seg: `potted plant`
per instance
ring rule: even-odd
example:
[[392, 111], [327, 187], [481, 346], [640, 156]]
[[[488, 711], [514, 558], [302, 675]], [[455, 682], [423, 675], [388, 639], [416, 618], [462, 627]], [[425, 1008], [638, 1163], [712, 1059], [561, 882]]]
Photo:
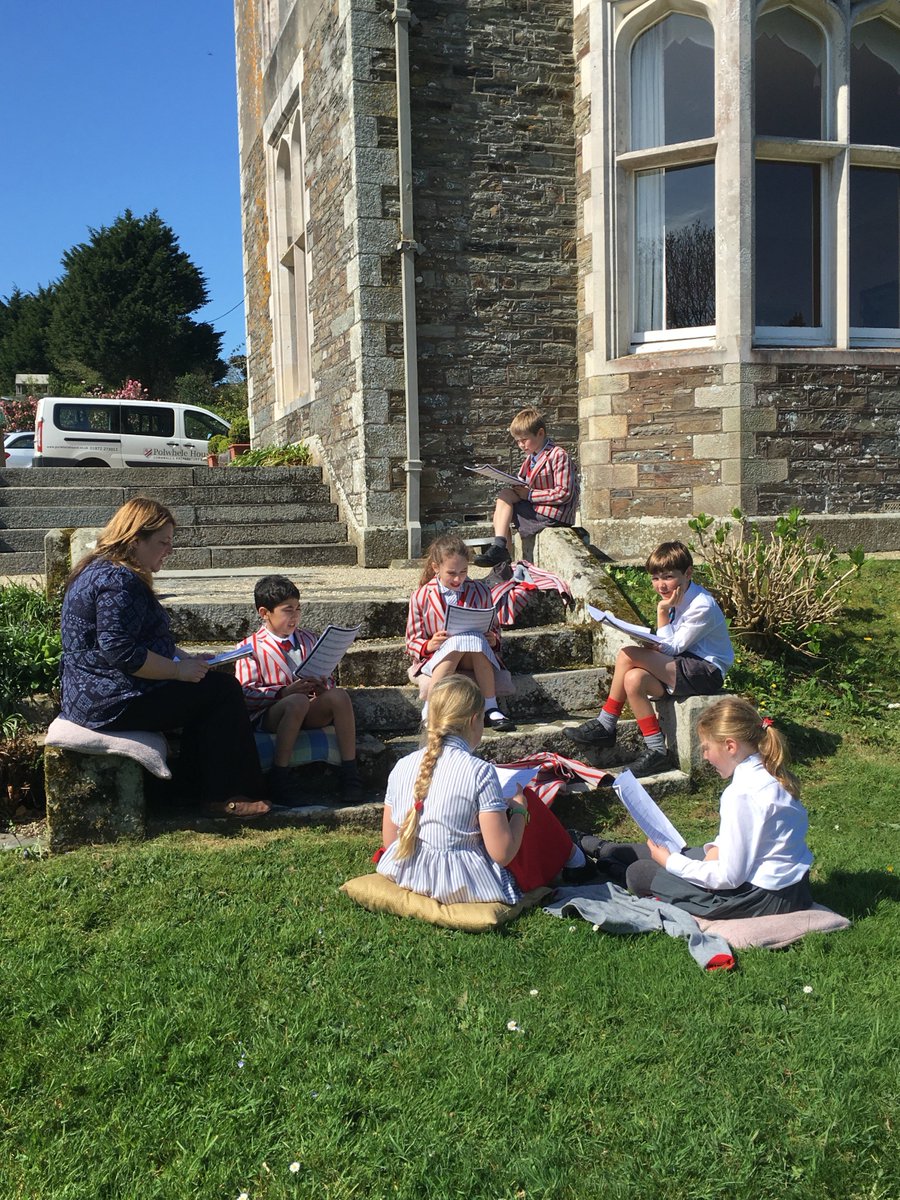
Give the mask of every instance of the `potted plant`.
[[229, 433], [230, 444], [229, 449], [230, 458], [233, 460], [250, 449], [250, 432], [249, 417], [245, 412], [235, 417], [231, 423]]
[[212, 435], [208, 441], [207, 448], [207, 466], [214, 467], [218, 466], [219, 455], [227, 451], [230, 443], [230, 436], [222, 434]]

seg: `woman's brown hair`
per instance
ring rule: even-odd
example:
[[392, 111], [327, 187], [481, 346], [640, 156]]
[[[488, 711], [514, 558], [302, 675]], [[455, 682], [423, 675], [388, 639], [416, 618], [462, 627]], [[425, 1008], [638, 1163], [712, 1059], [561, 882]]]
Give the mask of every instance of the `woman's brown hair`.
[[790, 769], [790, 753], [786, 739], [774, 726], [769, 719], [764, 720], [756, 709], [747, 701], [738, 697], [724, 697], [709, 706], [697, 721], [697, 732], [702, 738], [721, 743], [727, 738], [750, 744], [760, 755], [767, 771], [795, 798], [799, 798], [800, 782]]
[[439, 566], [447, 557], [460, 556], [469, 561], [469, 550], [462, 538], [455, 534], [444, 534], [433, 540], [425, 552], [425, 567], [418, 586], [426, 585], [436, 574], [435, 565]]
[[175, 526], [175, 520], [170, 510], [159, 502], [145, 497], [136, 497], [122, 505], [99, 534], [95, 547], [84, 556], [72, 570], [66, 582], [66, 590], [90, 563], [100, 558], [125, 566], [132, 570], [152, 589], [152, 576], [136, 561], [135, 550], [137, 541], [148, 537], [169, 525]]
[[445, 738], [452, 735], [465, 737], [467, 728], [475, 716], [483, 709], [484, 699], [480, 690], [473, 680], [463, 675], [455, 674], [436, 683], [429, 693], [425, 750], [413, 788], [413, 804], [405, 818], [398, 837], [397, 860], [407, 859], [414, 852], [417, 840], [419, 817], [430, 787], [434, 770], [443, 748]]

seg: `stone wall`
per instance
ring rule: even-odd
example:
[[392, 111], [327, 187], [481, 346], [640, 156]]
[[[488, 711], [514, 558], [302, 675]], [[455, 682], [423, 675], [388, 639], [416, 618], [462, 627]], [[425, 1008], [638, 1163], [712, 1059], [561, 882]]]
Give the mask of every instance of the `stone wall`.
[[755, 436], [754, 457], [784, 463], [785, 482], [759, 485], [757, 511], [761, 514], [777, 514], [794, 505], [809, 513], [845, 514], [900, 511], [900, 365], [888, 367], [799, 365], [771, 366], [770, 381], [757, 384], [757, 405], [774, 410], [773, 430]]
[[[423, 526], [489, 514], [493, 505], [493, 488], [462, 476], [459, 467], [471, 461], [494, 461], [517, 470], [522, 460], [506, 429], [516, 411], [531, 404], [545, 412], [554, 438], [577, 453], [577, 282], [575, 260], [575, 155], [572, 118], [574, 74], [571, 0], [545, 0], [502, 7], [486, 0], [417, 0], [414, 11], [419, 21], [410, 38], [415, 228], [422, 250], [417, 259], [417, 291]], [[389, 329], [389, 343], [399, 352], [397, 333]]]

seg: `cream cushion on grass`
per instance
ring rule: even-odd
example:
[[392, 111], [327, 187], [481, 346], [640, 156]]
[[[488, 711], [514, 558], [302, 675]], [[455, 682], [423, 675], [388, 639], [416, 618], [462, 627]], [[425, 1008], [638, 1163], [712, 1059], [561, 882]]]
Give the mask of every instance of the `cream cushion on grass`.
[[737, 919], [711, 920], [695, 917], [701, 931], [721, 935], [733, 948], [742, 949], [754, 947], [783, 948], [799, 940], [808, 933], [836, 931], [848, 928], [851, 923], [848, 919], [822, 905], [814, 904], [810, 909], [784, 914]]
[[90, 755], [116, 755], [133, 759], [153, 775], [162, 779], [171, 779], [171, 773], [166, 763], [167, 745], [164, 735], [160, 733], [141, 731], [114, 732], [89, 729], [57, 716], [46, 730], [45, 745]]
[[387, 877], [374, 873], [350, 879], [339, 889], [362, 906], [373, 912], [389, 912], [398, 916], [418, 918], [439, 926], [471, 932], [483, 932], [498, 928], [524, 911], [538, 904], [552, 889], [539, 888], [523, 895], [517, 905], [507, 905], [500, 902], [481, 902], [450, 904], [442, 904], [430, 898], [400, 887]]

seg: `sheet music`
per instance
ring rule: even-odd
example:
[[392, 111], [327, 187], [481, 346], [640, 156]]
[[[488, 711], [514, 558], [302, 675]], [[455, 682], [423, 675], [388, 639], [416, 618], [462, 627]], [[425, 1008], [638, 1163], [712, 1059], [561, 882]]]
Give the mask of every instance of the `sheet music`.
[[[340, 627], [329, 624], [319, 638], [308, 655], [295, 666], [294, 674], [295, 678], [323, 679], [332, 675], [337, 665], [358, 634], [361, 626], [352, 627]], [[291, 651], [290, 656], [293, 662], [299, 657], [298, 651]]]
[[487, 633], [495, 622], [496, 612], [494, 608], [465, 607], [448, 603], [445, 621], [445, 628], [449, 634], [476, 633]]
[[238, 647], [222, 652], [206, 660], [208, 666], [216, 666], [221, 664], [233, 662], [243, 658], [252, 656], [253, 652], [251, 645]]
[[487, 464], [472, 466], [465, 466], [464, 469], [491, 479], [499, 480], [505, 483], [520, 486], [524, 486], [525, 482], [521, 477], [511, 474], [497, 467]]
[[540, 766], [533, 766], [522, 768], [506, 768], [497, 766], [495, 770], [500, 781], [502, 796], [506, 799], [511, 799], [520, 788], [524, 789], [539, 772]]
[[596, 621], [602, 623], [608, 623], [622, 632], [652, 644], [659, 645], [664, 644], [664, 640], [652, 632], [648, 627], [630, 623], [620, 619], [610, 612], [588, 605], [587, 610], [589, 615]]
[[628, 769], [618, 774], [612, 781], [612, 786], [634, 820], [649, 839], [673, 852], [680, 852], [686, 845], [685, 840], [640, 783]]

